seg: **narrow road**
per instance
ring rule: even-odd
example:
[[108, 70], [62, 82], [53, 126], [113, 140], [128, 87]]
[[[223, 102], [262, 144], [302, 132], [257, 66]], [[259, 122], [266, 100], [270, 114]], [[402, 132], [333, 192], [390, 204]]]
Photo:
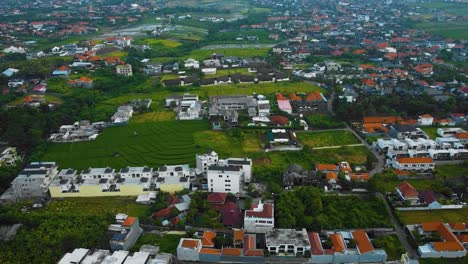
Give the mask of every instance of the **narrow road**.
[[[372, 152], [377, 159], [377, 164], [369, 173], [371, 177], [380, 172], [384, 169], [385, 161], [375, 149], [370, 145], [357, 133], [347, 124], [346, 123], [346, 128], [343, 130], [347, 130], [349, 131], [365, 146]], [[331, 115], [335, 115], [333, 109], [333, 103], [335, 99], [336, 92], [334, 86], [331, 90], [330, 98], [328, 100], [327, 106], [328, 110]]]
[[363, 146], [363, 144], [351, 144], [349, 145], [330, 146], [316, 147], [313, 147], [314, 150], [321, 149], [334, 149], [344, 147], [352, 147]]
[[383, 199], [386, 207], [387, 211], [391, 218], [396, 234], [400, 241], [403, 247], [404, 247], [410, 258], [415, 259], [419, 258], [419, 257], [416, 251], [409, 243], [407, 239], [407, 237], [403, 227], [400, 224], [396, 216], [391, 209], [390, 206], [382, 193], [377, 193], [377, 195]]

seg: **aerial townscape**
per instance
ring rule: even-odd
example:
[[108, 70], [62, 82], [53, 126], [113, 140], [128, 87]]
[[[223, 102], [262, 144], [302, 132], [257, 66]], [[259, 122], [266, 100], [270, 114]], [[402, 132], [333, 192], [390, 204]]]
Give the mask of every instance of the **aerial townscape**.
[[63, 264], [324, 263], [468, 264], [468, 0], [130, 0], [2, 0], [0, 10], [0, 264]]

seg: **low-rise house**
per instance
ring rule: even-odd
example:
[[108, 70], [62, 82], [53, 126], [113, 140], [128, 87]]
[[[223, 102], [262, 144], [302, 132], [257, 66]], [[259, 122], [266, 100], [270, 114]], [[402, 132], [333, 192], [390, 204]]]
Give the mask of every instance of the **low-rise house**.
[[139, 237], [142, 233], [143, 229], [140, 226], [138, 217], [132, 217], [125, 214], [117, 214], [115, 218], [116, 223], [112, 224], [107, 229], [112, 232], [112, 237], [110, 241], [110, 246], [112, 251], [125, 250], [129, 250], [135, 244]]
[[435, 194], [434, 191], [430, 190], [426, 190], [422, 192], [421, 191], [419, 198], [419, 202], [425, 205], [430, 209], [438, 209], [442, 208], [442, 204], [441, 204], [438, 202]]
[[[458, 237], [453, 233], [459, 231], [456, 224], [448, 224], [440, 222], [424, 222], [419, 226], [414, 227], [421, 236], [427, 235], [435, 233], [440, 237], [440, 241], [430, 242], [418, 247], [418, 252], [422, 258], [460, 258], [466, 256], [467, 252], [463, 244], [459, 239], [464, 237]], [[463, 231], [467, 231], [466, 225], [462, 224], [465, 226]]]
[[428, 139], [429, 138], [425, 132], [419, 128], [414, 127], [416, 126], [411, 125], [403, 124], [405, 125], [399, 124], [394, 124], [390, 126], [390, 128], [389, 135], [394, 138], [401, 139], [409, 138], [413, 139], [422, 138]]
[[165, 253], [158, 253], [158, 249], [148, 245], [144, 245], [139, 249], [141, 250], [133, 253], [133, 254], [125, 250], [121, 250], [115, 251], [111, 254], [109, 250], [104, 250], [100, 249], [92, 250], [81, 248], [77, 248], [71, 253], [66, 253], [57, 264], [91, 264], [89, 263], [98, 264], [172, 264], [172, 255]]
[[4, 147], [0, 146], [0, 167], [3, 166], [14, 166], [17, 161], [21, 160], [21, 158], [18, 154], [15, 147]]
[[306, 229], [304, 229], [297, 231], [294, 229], [275, 229], [266, 232], [265, 237], [266, 243], [266, 247], [270, 254], [277, 255], [281, 254], [290, 255], [294, 256], [298, 254], [304, 255], [305, 251], [310, 251], [311, 247]]
[[181, 165], [166, 165], [159, 168], [155, 174], [157, 176], [156, 183], [156, 188], [162, 191], [172, 193], [184, 190], [185, 189], [189, 189], [190, 185], [190, 177], [194, 177], [194, 171], [190, 168], [188, 164]]
[[71, 72], [69, 68], [65, 66], [62, 66], [52, 72], [52, 75], [55, 77], [61, 77], [68, 78], [68, 77], [70, 73]]
[[427, 114], [423, 114], [425, 115], [421, 115], [418, 117], [417, 124], [421, 126], [430, 126], [434, 123], [434, 119], [431, 115]]
[[177, 256], [178, 260], [185, 261], [200, 261], [199, 253], [202, 248], [202, 241], [199, 239], [182, 238], [179, 243], [177, 249]]
[[266, 133], [266, 138], [270, 145], [288, 145], [297, 146], [299, 143], [295, 133], [292, 131], [284, 129], [272, 129]]
[[449, 137], [453, 137], [457, 134], [460, 133], [464, 133], [468, 132], [461, 128], [437, 128], [437, 134], [441, 137], [445, 137], [443, 138]]
[[411, 204], [412, 205], [417, 204], [419, 200], [419, 192], [408, 182], [407, 181], [403, 181], [395, 188], [398, 195], [402, 200]]
[[184, 67], [187, 68], [191, 68], [198, 69], [200, 65], [199, 63], [200, 62], [194, 59], [191, 58], [187, 59], [184, 63]]
[[245, 210], [244, 219], [244, 228], [246, 232], [251, 233], [264, 233], [273, 230], [275, 221], [274, 220], [274, 204], [271, 202], [262, 203], [264, 202], [260, 201], [259, 200], [258, 204], [253, 205], [251, 209]]
[[289, 100], [285, 96], [280, 93], [276, 95], [277, 103], [280, 110], [285, 112], [288, 114], [292, 114], [292, 107]]
[[93, 84], [93, 80], [87, 77], [83, 76], [78, 79], [68, 81], [68, 85], [72, 87], [88, 88], [92, 88]]
[[258, 109], [258, 115], [262, 117], [268, 117], [270, 114], [270, 104], [269, 100], [259, 100], [257, 101]]
[[217, 70], [216, 68], [204, 68], [200, 71], [204, 74], [207, 75], [212, 75], [216, 74]]
[[403, 158], [398, 158], [390, 160], [387, 160], [390, 166], [396, 170], [404, 171], [423, 172], [425, 173], [434, 171], [435, 167], [435, 164], [432, 158], [426, 157], [411, 158], [407, 158], [401, 157]]
[[117, 124], [127, 124], [131, 118], [133, 114], [133, 107], [129, 105], [122, 105], [124, 106], [119, 106], [117, 110], [111, 118], [112, 123]]
[[52, 133], [49, 138], [49, 141], [58, 143], [65, 142], [71, 142], [84, 141], [95, 140], [99, 134], [99, 130], [104, 126], [99, 123], [95, 123], [91, 124], [88, 120], [77, 121], [72, 125], [62, 125], [57, 133]]
[[128, 77], [133, 75], [132, 68], [131, 64], [125, 64], [123, 65], [117, 65], [116, 68], [116, 73], [123, 76]]

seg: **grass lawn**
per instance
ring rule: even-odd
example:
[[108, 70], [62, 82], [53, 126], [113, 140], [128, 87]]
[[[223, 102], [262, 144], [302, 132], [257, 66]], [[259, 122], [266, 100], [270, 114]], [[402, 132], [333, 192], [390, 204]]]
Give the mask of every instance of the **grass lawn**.
[[185, 237], [184, 235], [180, 235], [168, 234], [164, 235], [154, 234], [142, 234], [139, 238], [135, 244], [131, 249], [132, 252], [139, 251], [141, 246], [147, 244], [152, 245], [159, 246], [160, 252], [169, 253], [175, 255], [177, 254], [177, 247], [179, 242], [181, 238]]
[[435, 127], [421, 127], [422, 129], [430, 138], [431, 139], [435, 140], [436, 138], [437, 137], [441, 137], [437, 135], [437, 129], [439, 128]]
[[249, 153], [261, 151], [261, 143], [260, 138], [262, 133], [258, 131], [247, 131], [243, 133], [242, 139], [235, 136], [231, 136], [226, 133], [222, 131], [216, 131], [208, 130], [206, 131], [199, 131], [194, 133], [194, 139], [196, 146], [202, 149], [214, 149], [219, 155], [228, 157], [230, 156], [239, 157], [243, 157]]
[[440, 35], [444, 37], [449, 38], [464, 40], [468, 40], [468, 32], [466, 29], [468, 26], [468, 22], [464, 21], [459, 22], [428, 22], [418, 23], [414, 26], [419, 29], [425, 29], [428, 33]]
[[452, 259], [444, 258], [428, 258], [420, 259], [418, 260], [420, 264], [464, 264], [468, 263], [468, 255], [462, 258], [456, 258]]
[[468, 222], [468, 208], [462, 208], [464, 209], [444, 210], [422, 211], [397, 211], [397, 215], [404, 224], [412, 224], [421, 223], [422, 221], [429, 222], [439, 221], [446, 222]]
[[364, 146], [358, 146], [354, 147], [342, 147], [335, 149], [326, 149], [312, 150], [313, 155], [315, 162], [332, 163], [336, 163], [339, 161], [347, 161], [354, 165], [358, 164], [361, 165], [366, 163], [368, 153], [371, 152]]
[[355, 144], [359, 143], [359, 142], [350, 131], [328, 131], [326, 132], [300, 132], [296, 134], [300, 142], [305, 145], [312, 147], [333, 146], [339, 146]]
[[58, 93], [62, 94], [66, 94], [72, 91], [73, 88], [71, 87], [67, 84], [67, 80], [64, 78], [51, 78], [47, 80], [48, 93], [49, 92]]
[[176, 115], [175, 111], [169, 110], [165, 111], [161, 111], [151, 112], [133, 115], [132, 122], [137, 123], [151, 122], [160, 121], [168, 121], [175, 120], [176, 116]]
[[132, 122], [127, 126], [114, 127], [105, 129], [99, 137], [94, 141], [89, 142], [67, 143], [60, 144], [58, 143], [50, 144], [42, 159], [56, 161], [63, 168], [71, 167], [77, 169], [84, 169], [90, 167], [103, 167], [108, 166], [117, 169], [127, 166], [144, 166], [144, 165], [156, 167], [167, 164], [189, 164], [194, 165], [195, 161], [194, 157], [196, 153], [202, 153], [208, 149], [196, 148], [193, 134], [199, 131], [207, 130], [209, 126], [208, 122], [204, 121], [165, 121], [163, 122], [143, 122], [145, 123]]
[[106, 53], [103, 57], [107, 58], [108, 57], [115, 57], [122, 58], [127, 56], [128, 54], [128, 52], [121, 50], [120, 51], [116, 51], [108, 53]]
[[83, 198], [75, 198], [53, 199], [44, 210], [52, 212], [72, 213], [79, 212], [86, 214], [102, 214], [103, 212], [112, 214], [121, 213], [142, 218], [147, 217], [152, 213], [146, 205], [137, 204], [135, 201], [136, 197], [101, 197]]
[[200, 49], [194, 50], [188, 55], [183, 57], [185, 58], [182, 59], [192, 58], [198, 60], [202, 60], [208, 58], [214, 53], [222, 53], [226, 56], [247, 57], [266, 57], [268, 54], [270, 49], [268, 48], [261, 48], [257, 49], [249, 48], [245, 49], [239, 48], [235, 48], [231, 49]]
[[145, 38], [137, 41], [139, 44], [139, 42], [144, 43], [151, 46], [152, 45], [162, 45], [167, 48], [175, 48], [182, 45], [182, 43], [174, 40], [168, 39], [163, 39], [149, 38]]
[[463, 176], [468, 175], [468, 165], [465, 165], [461, 164], [459, 165], [437, 165], [436, 168], [436, 175], [440, 177], [447, 177], [447, 178]]
[[405, 253], [405, 250], [401, 244], [397, 236], [395, 235], [385, 235], [387, 236], [382, 236], [372, 240], [373, 245], [377, 248], [381, 248], [385, 250], [388, 256], [388, 260], [398, 260], [400, 259], [402, 254]]

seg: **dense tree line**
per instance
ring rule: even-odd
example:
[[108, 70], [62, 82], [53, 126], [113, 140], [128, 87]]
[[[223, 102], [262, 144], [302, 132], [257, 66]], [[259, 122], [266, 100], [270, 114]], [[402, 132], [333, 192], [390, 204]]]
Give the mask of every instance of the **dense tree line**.
[[388, 215], [382, 201], [375, 197], [369, 197], [362, 199], [356, 196], [339, 196], [335, 194], [324, 194], [318, 188], [310, 187], [300, 187], [290, 191], [281, 193], [275, 202], [275, 209], [278, 227], [283, 228], [306, 228], [310, 230], [333, 229], [363, 228], [378, 227], [386, 227], [391, 225], [388, 220]]
[[0, 242], [0, 263], [9, 263], [13, 264], [20, 263], [56, 263], [66, 252], [70, 252], [74, 249], [79, 247], [90, 248], [96, 247], [105, 236], [105, 231], [107, 227], [112, 221], [113, 217], [109, 214], [91, 215], [83, 214], [78, 211], [73, 214], [57, 212], [42, 211], [37, 211], [21, 212], [20, 206], [6, 206], [0, 207], [0, 221], [4, 224], [11, 224], [20, 223], [24, 225], [20, 228], [14, 240], [7, 242]]
[[446, 118], [449, 113], [455, 112], [465, 112], [468, 107], [468, 100], [461, 98], [456, 98], [452, 97], [445, 101], [437, 101], [432, 97], [426, 94], [423, 94], [419, 96], [399, 95], [395, 93], [394, 94], [383, 96], [361, 96], [355, 103], [348, 103], [344, 100], [335, 100], [334, 105], [336, 116], [344, 120], [350, 121], [353, 120], [361, 120], [364, 116], [387, 115], [399, 115], [403, 117], [415, 117], [424, 113], [428, 113], [438, 118]]

